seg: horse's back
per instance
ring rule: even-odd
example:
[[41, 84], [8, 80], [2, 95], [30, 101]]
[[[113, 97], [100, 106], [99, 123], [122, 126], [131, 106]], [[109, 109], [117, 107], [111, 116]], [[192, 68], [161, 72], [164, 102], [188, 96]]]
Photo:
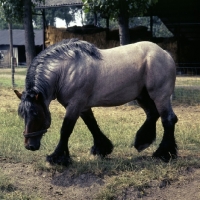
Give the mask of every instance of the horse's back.
[[94, 99], [98, 101], [97, 104], [104, 105], [110, 105], [108, 104], [116, 105], [125, 103], [134, 99], [140, 94], [144, 87], [149, 91], [151, 91], [152, 96], [157, 95], [154, 91], [159, 90], [159, 93], [164, 87], [162, 86], [166, 85], [171, 88], [168, 93], [171, 93], [173, 89], [175, 81], [175, 66], [173, 60], [169, 54], [157, 45], [153, 43], [149, 42], [138, 42], [138, 43], [117, 47], [110, 49], [105, 50], [101, 50], [102, 58], [101, 60], [97, 62], [97, 66], [96, 67], [98, 71], [95, 83], [94, 84]]
[[103, 70], [108, 72], [110, 71], [117, 74], [123, 73], [121, 74], [128, 76], [132, 74], [134, 79], [137, 80], [139, 76], [141, 81], [147, 76], [152, 79], [157, 79], [171, 76], [170, 77], [171, 79], [175, 79], [176, 73], [176, 69], [174, 61], [170, 54], [154, 43], [146, 41], [140, 42], [123, 46], [117, 47], [111, 49], [103, 50], [101, 51], [103, 59], [102, 60], [102, 68], [107, 68]]
[[[114, 57], [122, 58], [123, 55], [126, 55], [126, 60], [128, 55], [129, 58], [134, 58], [135, 60], [139, 60], [143, 58], [147, 59], [149, 55], [149, 57], [153, 57], [157, 59], [159, 58], [162, 59], [162, 57], [170, 56], [169, 53], [162, 49], [161, 47], [154, 43], [147, 41], [141, 41], [143, 42], [139, 42], [122, 46], [116, 47], [109, 49], [101, 50], [101, 53], [103, 53], [103, 55], [107, 55], [111, 54]], [[171, 60], [173, 60], [172, 57]]]
[[154, 43], [146, 41], [142, 41], [144, 42], [139, 42], [132, 44], [127, 45], [113, 48], [107, 50], [103, 50], [102, 54], [105, 59], [108, 66], [112, 65], [112, 68], [116, 68], [125, 69], [123, 70], [131, 69], [135, 72], [138, 72], [139, 74], [144, 72], [144, 70], [147, 75], [149, 73], [156, 78], [158, 78], [160, 73], [161, 76], [169, 76], [169, 75], [174, 78], [175, 78], [176, 74], [176, 69], [174, 61], [170, 54]]

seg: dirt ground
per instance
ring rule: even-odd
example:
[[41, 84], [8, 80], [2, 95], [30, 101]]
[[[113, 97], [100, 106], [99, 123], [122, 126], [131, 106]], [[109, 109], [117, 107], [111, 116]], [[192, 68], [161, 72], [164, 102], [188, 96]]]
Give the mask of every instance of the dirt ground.
[[[18, 188], [15, 189], [20, 191], [32, 194], [37, 193], [37, 196], [41, 196], [44, 200], [70, 200], [74, 199], [85, 200], [90, 200], [95, 199], [94, 196], [101, 188], [104, 184], [104, 179], [92, 174], [82, 174], [77, 177], [70, 176], [69, 172], [66, 169], [63, 173], [41, 172], [35, 171], [31, 165], [18, 164], [8, 163], [1, 162], [0, 166], [4, 174], [10, 177], [14, 177], [14, 186]], [[118, 200], [140, 199], [145, 200], [200, 200], [200, 169], [188, 168], [184, 182], [176, 181], [171, 183], [163, 181], [162, 182], [152, 181], [149, 188], [142, 191], [139, 191], [132, 187], [126, 189], [121, 196], [117, 197]]]

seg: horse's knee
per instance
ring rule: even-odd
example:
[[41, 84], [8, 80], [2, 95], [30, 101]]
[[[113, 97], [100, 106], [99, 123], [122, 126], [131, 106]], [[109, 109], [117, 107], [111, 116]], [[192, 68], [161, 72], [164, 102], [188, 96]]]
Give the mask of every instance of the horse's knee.
[[162, 113], [161, 118], [163, 126], [171, 126], [175, 125], [178, 121], [178, 118], [173, 111], [169, 112], [165, 111], [167, 112], [163, 112], [163, 115]]
[[178, 117], [174, 114], [173, 118], [172, 119], [174, 124], [176, 124], [178, 121]]

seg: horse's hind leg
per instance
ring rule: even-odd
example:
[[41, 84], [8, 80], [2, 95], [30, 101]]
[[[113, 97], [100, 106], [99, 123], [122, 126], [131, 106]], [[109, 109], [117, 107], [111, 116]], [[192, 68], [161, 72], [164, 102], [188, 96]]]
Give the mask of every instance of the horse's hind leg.
[[104, 157], [112, 152], [113, 148], [113, 146], [111, 142], [101, 131], [99, 127], [91, 109], [88, 110], [81, 113], [81, 117], [85, 123], [92, 134], [94, 140], [94, 144], [91, 149], [91, 153], [94, 155], [98, 155], [102, 157]]
[[156, 107], [154, 102], [150, 97], [145, 88], [140, 95], [137, 99], [136, 99], [141, 108], [145, 111], [146, 115], [146, 119], [144, 123], [138, 131], [137, 131], [135, 140], [134, 145], [134, 146], [139, 152], [150, 146], [155, 139], [156, 137], [156, 121], [158, 120], [159, 116], [159, 114]]
[[161, 158], [163, 161], [167, 162], [171, 159], [173, 159], [177, 157], [177, 146], [174, 135], [175, 125], [175, 124], [178, 120], [177, 116], [175, 114], [172, 109], [171, 105], [170, 98], [163, 98], [161, 102], [161, 100], [155, 100], [155, 104], [156, 104], [158, 111], [161, 117], [162, 124], [164, 129], [164, 133], [163, 138], [159, 146], [159, 147], [153, 155], [153, 157]]

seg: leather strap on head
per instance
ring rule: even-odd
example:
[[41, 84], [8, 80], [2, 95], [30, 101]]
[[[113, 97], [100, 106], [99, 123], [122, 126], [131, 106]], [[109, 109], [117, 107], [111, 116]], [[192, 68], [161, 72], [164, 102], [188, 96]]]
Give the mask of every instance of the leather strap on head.
[[47, 132], [47, 129], [45, 129], [40, 131], [29, 133], [23, 133], [23, 134], [25, 138], [29, 138], [33, 137], [40, 136]]

